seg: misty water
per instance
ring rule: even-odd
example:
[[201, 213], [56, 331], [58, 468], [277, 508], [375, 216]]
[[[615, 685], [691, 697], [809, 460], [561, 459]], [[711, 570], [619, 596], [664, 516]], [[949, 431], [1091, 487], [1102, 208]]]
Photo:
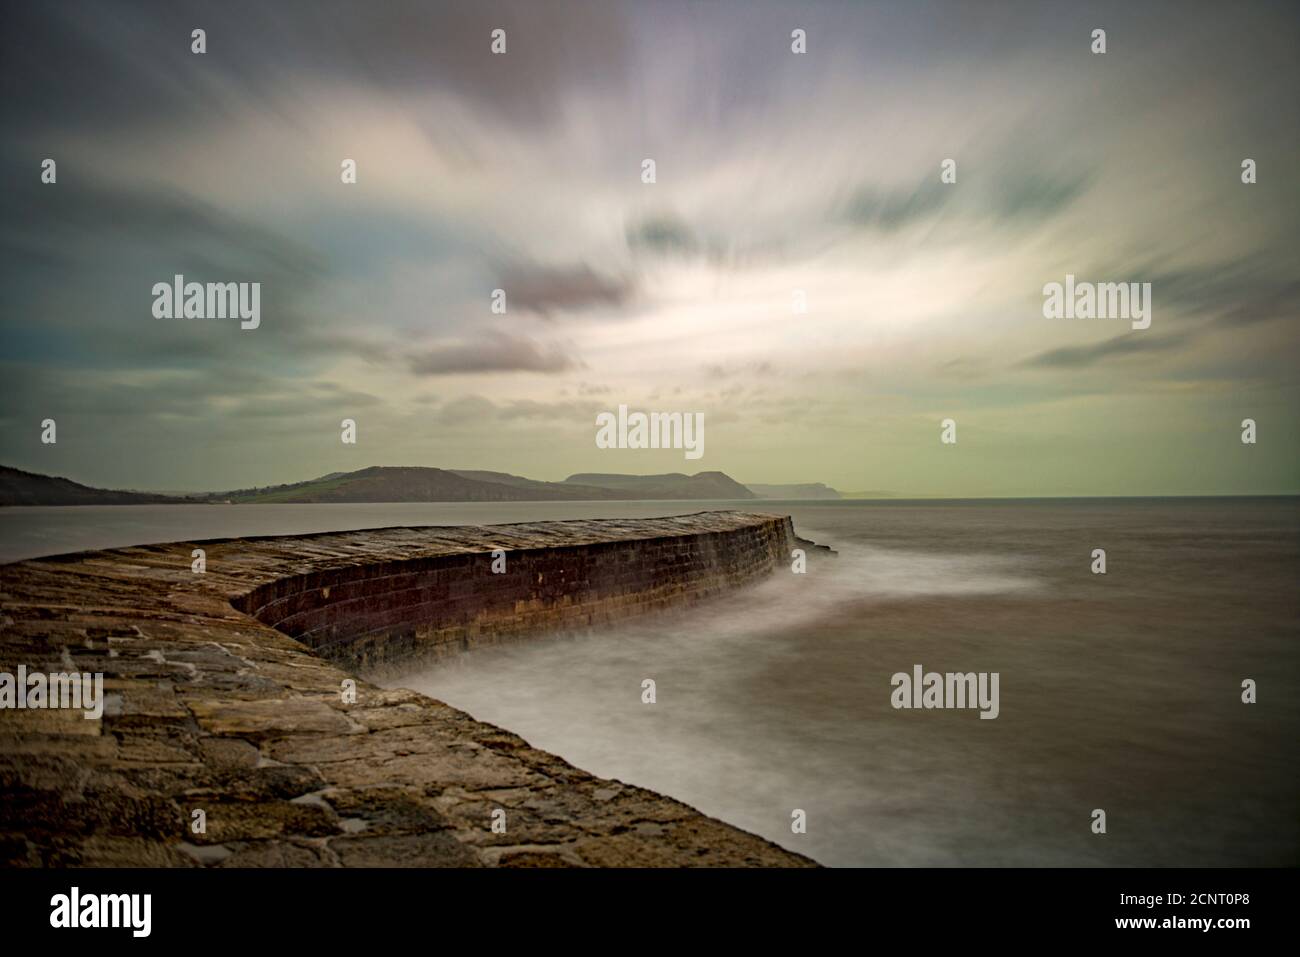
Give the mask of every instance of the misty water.
[[[1300, 790], [1295, 752], [1300, 733], [1300, 499], [1258, 499], [924, 502], [732, 503], [728, 506], [791, 514], [800, 533], [838, 550], [838, 555], [693, 608], [574, 635], [546, 636], [475, 650], [388, 683], [431, 694], [596, 774], [651, 788], [830, 865], [1293, 865], [1300, 861]], [[472, 524], [580, 517], [680, 514], [717, 505], [663, 502], [408, 505], [220, 506], [0, 509], [5, 559], [152, 541], [416, 524]], [[890, 677], [920, 664], [928, 671], [1000, 673], [1000, 717], [981, 721], [976, 710], [894, 710]], [[1107, 551], [1107, 575], [1090, 573], [1095, 547]], [[1258, 682], [1258, 704], [1241, 702], [1244, 678]], [[807, 813], [807, 834], [791, 834], [791, 811]], [[657, 682], [656, 704], [640, 701], [644, 678]], [[1107, 833], [1092, 834], [1092, 811], [1106, 811]]]

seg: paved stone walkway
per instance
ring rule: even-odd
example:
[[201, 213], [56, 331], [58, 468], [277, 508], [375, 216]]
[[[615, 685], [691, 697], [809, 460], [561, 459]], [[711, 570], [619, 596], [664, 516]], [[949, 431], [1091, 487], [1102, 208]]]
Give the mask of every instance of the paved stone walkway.
[[[811, 861], [655, 793], [588, 774], [504, 731], [423, 695], [373, 686], [231, 605], [290, 576], [331, 575], [385, 564], [396, 570], [436, 556], [481, 555], [488, 549], [550, 549], [700, 536], [710, 547], [735, 535], [793, 536], [788, 518], [719, 512], [663, 519], [559, 522], [509, 526], [404, 528], [317, 535], [150, 545], [0, 565], [0, 672], [103, 672], [105, 708], [97, 720], [72, 710], [0, 710], [0, 866], [756, 866], [809, 866]], [[191, 570], [195, 547], [206, 551], [206, 573]], [[506, 833], [492, 832], [492, 812], [505, 810]], [[356, 703], [344, 703], [341, 687], [356, 680]], [[194, 833], [195, 811], [205, 815], [205, 833]]]

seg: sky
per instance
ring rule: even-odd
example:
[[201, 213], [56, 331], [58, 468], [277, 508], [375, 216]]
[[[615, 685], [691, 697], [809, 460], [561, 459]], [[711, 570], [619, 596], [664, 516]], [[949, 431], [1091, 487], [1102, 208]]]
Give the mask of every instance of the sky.
[[[206, 491], [274, 484], [377, 464], [493, 469], [554, 481], [576, 472], [724, 471], [744, 483], [824, 482], [844, 491], [908, 497], [1300, 493], [1300, 197], [1296, 182], [1300, 141], [1300, 13], [1294, 5], [698, 2], [317, 3], [5, 3], [0, 28], [3, 127], [0, 233], [0, 463], [103, 487]], [[704, 454], [596, 447], [596, 414], [623, 406], [642, 411], [704, 413]], [[197, 282], [260, 282], [261, 324], [154, 317], [152, 287], [178, 274]], [[1151, 282], [1151, 320], [1044, 318], [1044, 286], [1069, 275], [1086, 282]], [[341, 442], [341, 420], [356, 421], [356, 444]], [[491, 53], [492, 30], [505, 29], [506, 53]], [[191, 52], [193, 29], [206, 30], [206, 53]], [[1244, 418], [1256, 420], [1256, 443], [1241, 442]], [[41, 442], [44, 419], [57, 422], [56, 443]], [[505, 290], [506, 314], [491, 311], [493, 289]], [[56, 160], [56, 182], [42, 183], [43, 159]], [[1255, 160], [1257, 182], [1242, 183], [1243, 159]], [[955, 422], [956, 443], [941, 442], [943, 419]], [[342, 182], [343, 160], [356, 161], [356, 183]], [[805, 31], [806, 53], [792, 52], [792, 30]]]

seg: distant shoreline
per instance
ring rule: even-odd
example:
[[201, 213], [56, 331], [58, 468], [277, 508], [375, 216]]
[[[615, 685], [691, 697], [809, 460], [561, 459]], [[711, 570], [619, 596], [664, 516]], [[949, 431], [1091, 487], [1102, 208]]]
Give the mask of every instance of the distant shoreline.
[[879, 489], [879, 494], [843, 493], [822, 483], [764, 484], [743, 485], [722, 471], [641, 475], [610, 473], [576, 473], [559, 482], [537, 480], [502, 472], [411, 466], [372, 466], [350, 472], [336, 472], [302, 482], [215, 492], [171, 493], [99, 489], [61, 478], [0, 465], [0, 507], [67, 507], [99, 505], [364, 504], [374, 505], [537, 502], [759, 502], [810, 505], [851, 502], [925, 503], [1067, 501], [1284, 498], [1300, 495], [1300, 491], [1273, 493], [1205, 493], [1149, 495], [1001, 495], [989, 496], [903, 495]]
[[749, 507], [774, 505], [797, 504], [801, 507], [832, 507], [856, 503], [908, 505], [912, 504], [967, 503], [1102, 502], [1145, 501], [1272, 500], [1300, 498], [1300, 492], [1279, 493], [1207, 493], [1148, 495], [1062, 495], [962, 497], [903, 497], [816, 499], [708, 499], [656, 498], [614, 499], [516, 499], [497, 502], [490, 500], [449, 500], [445, 499], [305, 502], [190, 500], [180, 499], [146, 502], [30, 503], [0, 503], [0, 509], [76, 508], [189, 507], [293, 505], [297, 506], [416, 505], [565, 504], [609, 504], [726, 503], [743, 504]]

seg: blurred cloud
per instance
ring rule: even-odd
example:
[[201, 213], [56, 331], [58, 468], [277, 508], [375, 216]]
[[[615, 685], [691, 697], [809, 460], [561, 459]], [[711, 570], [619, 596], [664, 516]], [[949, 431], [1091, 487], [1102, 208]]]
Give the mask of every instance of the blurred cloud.
[[630, 298], [633, 290], [630, 281], [604, 278], [585, 266], [576, 266], [565, 268], [544, 268], [532, 267], [513, 267], [502, 270], [502, 287], [507, 291], [509, 307], [537, 313], [546, 316], [556, 312], [579, 311], [596, 306], [619, 306]]
[[[926, 493], [1025, 492], [1020, 477], [1137, 475], [1135, 493], [1173, 487], [1205, 459], [1199, 446], [1167, 450], [1153, 467], [1138, 442], [1099, 472], [1087, 437], [1141, 403], [1153, 429], [1193, 436], [1226, 401], [1269, 412], [1272, 435], [1299, 434], [1300, 195], [1289, 181], [1300, 139], [1294, 104], [1300, 12], [1285, 6], [1160, 3], [885, 4], [559, 0], [222, 3], [70, 0], [56, 4], [6, 4], [0, 12], [0, 177], [0, 363], [8, 389], [0, 461], [41, 471], [52, 462], [88, 481], [136, 487], [243, 487], [338, 470], [337, 421], [364, 411], [368, 461], [495, 467], [545, 477], [606, 468], [592, 444], [589, 402], [661, 402], [707, 412], [710, 465], [761, 481], [806, 481]], [[1091, 281], [1151, 281], [1152, 329], [1043, 320], [1041, 287], [1070, 273]], [[151, 318], [149, 288], [177, 273], [202, 281], [262, 282], [261, 328]], [[936, 465], [927, 453], [934, 415], [993, 415], [1022, 469], [999, 467], [992, 447]], [[1300, 489], [1300, 464], [1282, 448], [1257, 460], [1269, 487]], [[32, 421], [65, 416], [72, 438], [54, 451], [33, 443]], [[1257, 487], [1224, 462], [1214, 488]], [[1090, 29], [1105, 22], [1113, 52], [1089, 54]], [[1240, 183], [1241, 158], [1258, 160], [1259, 184]], [[58, 159], [58, 185], [39, 182], [42, 158]], [[808, 54], [789, 52], [792, 27], [808, 30]], [[507, 30], [508, 54], [487, 52], [493, 28]], [[208, 30], [208, 54], [189, 52], [193, 27]], [[357, 184], [339, 182], [342, 159], [358, 161]], [[508, 315], [489, 311], [496, 287], [507, 290]], [[658, 182], [640, 182], [642, 159], [657, 160]], [[940, 183], [940, 162], [957, 161], [957, 183]]]
[[1025, 361], [1023, 365], [1041, 368], [1075, 368], [1093, 365], [1109, 359], [1122, 358], [1181, 349], [1189, 343], [1191, 337], [1186, 333], [1171, 334], [1136, 337], [1129, 335], [1119, 335], [1093, 345], [1066, 347], [1046, 351]]
[[409, 358], [410, 370], [420, 376], [450, 375], [510, 371], [556, 373], [573, 367], [579, 363], [558, 347], [542, 345], [530, 339], [497, 333], [491, 333], [476, 341], [443, 343], [416, 353]]

